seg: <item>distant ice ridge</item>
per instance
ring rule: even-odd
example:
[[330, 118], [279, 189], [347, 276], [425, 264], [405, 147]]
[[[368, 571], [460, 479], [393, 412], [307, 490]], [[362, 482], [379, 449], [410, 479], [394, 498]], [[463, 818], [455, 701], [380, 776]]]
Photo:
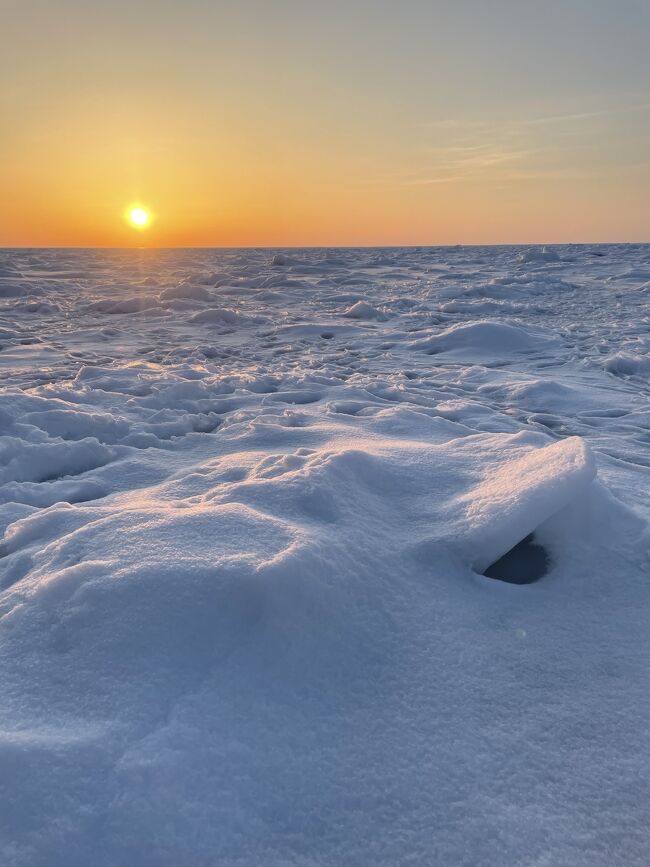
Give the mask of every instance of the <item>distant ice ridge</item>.
[[522, 263], [553, 262], [559, 262], [560, 258], [556, 250], [545, 246], [541, 247], [533, 247], [526, 250], [521, 253], [519, 259]]
[[[646, 867], [648, 846], [650, 678], [649, 434], [647, 247], [557, 247], [557, 258], [530, 259], [529, 248], [277, 251], [118, 251], [0, 251], [0, 275], [20, 290], [0, 300], [0, 575], [0, 862], [3, 867], [176, 867], [187, 865], [551, 865]], [[531, 584], [506, 583], [497, 567], [531, 537], [544, 565]]]

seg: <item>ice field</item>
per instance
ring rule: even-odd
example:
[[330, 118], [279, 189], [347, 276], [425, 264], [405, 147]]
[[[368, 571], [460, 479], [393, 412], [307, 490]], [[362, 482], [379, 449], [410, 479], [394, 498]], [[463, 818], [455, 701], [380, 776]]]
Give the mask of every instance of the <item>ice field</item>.
[[[131, 867], [457, 865], [530, 867], [647, 865], [650, 835], [650, 246], [607, 246], [289, 250], [0, 250], [0, 766], [0, 864], [6, 867]], [[519, 551], [512, 582], [484, 575], [514, 547]]]

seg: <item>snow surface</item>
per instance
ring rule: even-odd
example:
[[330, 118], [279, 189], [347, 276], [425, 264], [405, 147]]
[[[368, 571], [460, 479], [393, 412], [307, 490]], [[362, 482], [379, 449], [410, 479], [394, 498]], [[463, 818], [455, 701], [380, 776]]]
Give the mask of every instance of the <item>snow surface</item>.
[[[361, 250], [0, 251], [0, 513], [0, 864], [10, 867], [274, 865], [643, 865], [650, 845], [650, 552], [648, 485], [650, 470], [650, 247], [626, 246], [536, 248], [441, 248]], [[486, 568], [532, 532], [549, 554], [551, 570], [535, 584], [516, 586], [482, 576]]]

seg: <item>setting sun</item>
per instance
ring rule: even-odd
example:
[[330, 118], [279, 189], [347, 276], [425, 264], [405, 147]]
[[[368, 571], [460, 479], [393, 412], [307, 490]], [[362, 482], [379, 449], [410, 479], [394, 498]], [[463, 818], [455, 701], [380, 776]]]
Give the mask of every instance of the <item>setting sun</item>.
[[131, 207], [128, 212], [128, 220], [134, 228], [141, 229], [147, 228], [150, 223], [151, 219], [150, 213], [145, 209], [141, 207]]

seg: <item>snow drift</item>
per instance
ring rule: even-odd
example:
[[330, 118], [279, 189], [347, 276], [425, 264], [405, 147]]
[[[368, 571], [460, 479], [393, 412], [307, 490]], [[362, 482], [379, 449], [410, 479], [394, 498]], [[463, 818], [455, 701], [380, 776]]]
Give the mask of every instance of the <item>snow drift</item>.
[[[623, 300], [612, 305], [610, 276], [636, 273], [643, 263], [641, 249], [604, 247], [531, 258], [525, 250], [302, 251], [294, 255], [256, 251], [12, 251], [0, 253], [0, 272], [21, 289], [0, 311], [0, 371], [8, 383], [0, 395], [0, 862], [8, 867], [287, 865], [528, 864], [643, 865], [648, 856], [646, 728], [650, 717], [648, 484], [650, 412], [644, 381], [646, 296], [624, 275], [615, 285]], [[549, 556], [546, 575], [521, 587], [487, 577], [488, 567], [531, 534]], [[506, 321], [504, 304], [484, 304], [493, 292], [522, 311]], [[46, 305], [30, 312], [15, 299], [34, 295]]]
[[542, 330], [505, 322], [478, 321], [466, 324], [455, 325], [441, 332], [413, 342], [411, 348], [415, 350], [422, 350], [430, 354], [446, 353], [456, 355], [465, 359], [497, 359], [514, 353], [547, 352], [558, 350], [560, 343], [555, 336]]
[[[376, 742], [363, 748], [367, 770], [339, 754], [341, 781], [366, 805], [395, 778], [417, 793], [423, 763], [417, 731], [436, 704], [438, 666], [458, 669], [454, 657], [465, 643], [447, 636], [434, 655], [407, 664], [420, 692], [431, 679], [415, 708], [408, 693], [383, 694], [431, 630], [422, 613], [459, 624], [467, 617], [473, 569], [479, 570], [573, 501], [583, 502], [594, 467], [580, 440], [546, 445], [533, 435], [480, 435], [449, 441], [444, 427], [429, 431], [439, 442], [371, 439], [316, 448], [301, 446], [297, 429], [293, 451], [265, 455], [236, 453], [198, 465], [168, 483], [79, 505], [60, 503], [12, 522], [5, 533], [2, 663], [3, 701], [3, 780], [20, 778], [11, 815], [14, 831], [39, 843], [34, 851], [61, 851], [61, 863], [114, 863], [130, 854], [159, 863], [177, 863], [187, 845], [183, 835], [203, 829], [196, 857], [259, 859], [270, 844], [276, 858], [308, 815], [325, 815], [331, 824], [348, 827], [350, 800], [338, 794], [337, 769], [319, 763], [349, 732], [353, 718], [361, 730], [372, 724]], [[442, 715], [428, 734], [435, 758], [429, 768], [446, 800], [453, 791], [436, 766], [456, 736]], [[386, 751], [395, 722], [406, 713], [412, 718], [400, 730], [400, 748], [390, 758]], [[102, 815], [110, 821], [86, 839], [79, 830]], [[299, 783], [306, 769], [320, 776], [316, 787]], [[138, 842], [144, 829], [150, 849], [146, 856]], [[31, 749], [25, 752], [24, 726], [29, 726]], [[268, 811], [284, 818], [269, 825]]]

